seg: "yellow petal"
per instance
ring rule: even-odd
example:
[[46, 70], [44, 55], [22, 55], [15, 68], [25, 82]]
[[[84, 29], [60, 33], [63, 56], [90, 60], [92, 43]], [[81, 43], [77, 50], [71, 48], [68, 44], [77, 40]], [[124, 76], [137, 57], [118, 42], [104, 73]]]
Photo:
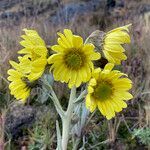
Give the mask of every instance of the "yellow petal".
[[57, 34], [59, 35], [63, 42], [68, 48], [72, 47], [72, 43], [70, 43], [62, 33], [58, 32]]
[[87, 80], [88, 76], [87, 73], [86, 68], [82, 68], [81, 71], [80, 71], [82, 76], [83, 82], [87, 82], [88, 78]]
[[57, 43], [58, 41], [58, 43], [63, 49], [67, 49], [68, 48], [66, 44], [63, 42], [61, 38], [58, 38]]
[[69, 74], [70, 70], [66, 67], [63, 65], [62, 71], [60, 75], [60, 80], [66, 82], [64, 83], [68, 83], [70, 77]]
[[50, 47], [52, 48], [51, 49], [54, 51], [59, 52], [63, 52], [65, 49], [59, 45], [55, 45]]
[[124, 30], [129, 32], [129, 29], [128, 28], [133, 24], [130, 24], [120, 27], [114, 29], [108, 32], [108, 33], [115, 32], [119, 30], [119, 31]]
[[103, 51], [104, 55], [109, 62], [114, 63], [115, 63], [115, 62], [114, 58], [110, 55], [108, 51], [104, 50]]
[[106, 99], [105, 104], [107, 108], [107, 111], [106, 118], [109, 120], [114, 117], [115, 117], [115, 114], [113, 106], [111, 103], [111, 99], [108, 100], [107, 101]]
[[7, 72], [8, 74], [14, 77], [17, 77], [19, 78], [23, 75], [21, 73], [13, 69], [9, 69]]
[[94, 89], [90, 86], [88, 86], [88, 93], [90, 94], [94, 92]]
[[120, 43], [118, 44], [130, 43], [130, 38], [129, 34], [123, 31], [115, 31], [117, 32], [112, 32], [108, 34], [106, 34], [105, 43]]
[[58, 63], [60, 65], [59, 69], [58, 67], [55, 67], [53, 73], [55, 81], [56, 80], [62, 79], [61, 78], [61, 74], [63, 71], [64, 65], [61, 65]]
[[76, 83], [77, 75], [76, 71], [71, 71], [71, 75], [69, 83], [69, 88], [72, 88]]
[[125, 51], [123, 47], [119, 44], [107, 44], [105, 45], [104, 46], [104, 50], [105, 50], [116, 53], [120, 53]]
[[126, 108], [127, 106], [127, 104], [122, 100], [117, 100], [117, 102], [118, 102], [121, 107], [122, 105], [122, 108]]
[[94, 52], [95, 46], [93, 44], [89, 43], [87, 45], [86, 43], [83, 47], [83, 51], [87, 54], [90, 54]]
[[88, 94], [86, 97], [86, 105], [87, 109], [91, 110], [89, 111], [92, 112], [96, 109], [97, 105], [96, 101]]
[[114, 65], [113, 63], [107, 63], [104, 68], [105, 72], [107, 69], [107, 71], [111, 71], [113, 69]]
[[18, 69], [19, 66], [18, 65], [15, 61], [9, 61], [9, 62], [13, 68]]
[[63, 60], [62, 59], [62, 55], [58, 54], [54, 54], [50, 56], [47, 60], [48, 64], [51, 64], [56, 62], [57, 61]]
[[116, 112], [118, 112], [122, 111], [122, 107], [117, 103], [118, 102], [114, 100], [116, 99], [111, 99], [111, 102], [114, 108], [115, 113]]
[[107, 108], [106, 110], [104, 102], [100, 101], [98, 101], [98, 108], [104, 117], [105, 115], [106, 117], [106, 112]]
[[123, 92], [125, 93], [121, 93], [124, 99], [125, 100], [129, 100], [133, 98], [132, 94], [131, 94], [128, 92]]
[[94, 78], [92, 78], [89, 82], [90, 87], [91, 86], [95, 86], [97, 83], [96, 79]]
[[40, 59], [36, 59], [36, 60], [32, 62], [32, 67], [36, 67], [35, 68], [37, 67], [37, 69], [41, 67], [44, 68], [45, 68], [45, 67], [47, 63], [47, 59], [45, 58], [38, 58]]
[[73, 46], [72, 40], [73, 42], [73, 36], [72, 31], [68, 29], [64, 29], [64, 33], [68, 41], [70, 42], [71, 46]]
[[83, 80], [82, 81], [82, 76], [79, 70], [77, 73], [77, 74], [76, 87], [79, 87], [81, 84]]
[[123, 53], [119, 53], [109, 52], [109, 53], [114, 59], [125, 60], [127, 59], [127, 56]]
[[86, 65], [85, 67], [87, 75], [87, 78], [85, 82], [89, 81], [91, 78], [92, 73], [91, 69], [89, 65]]
[[92, 75], [95, 79], [99, 79], [98, 78], [101, 71], [101, 69], [99, 68], [97, 68], [93, 70]]
[[99, 53], [94, 52], [94, 54], [93, 52], [90, 56], [91, 60], [97, 60], [101, 58], [101, 54]]
[[83, 39], [79, 36], [74, 35], [73, 38], [73, 46], [78, 49], [79, 47], [80, 49], [83, 45]]
[[121, 78], [117, 80], [114, 80], [114, 85], [117, 87], [131, 87], [132, 85], [132, 81], [130, 79], [126, 78]]
[[24, 48], [20, 50], [16, 53], [21, 54], [31, 54], [31, 50], [29, 49]]
[[129, 92], [125, 91], [118, 91], [114, 92], [115, 97], [118, 99], [125, 100], [129, 100], [133, 98], [133, 97]]

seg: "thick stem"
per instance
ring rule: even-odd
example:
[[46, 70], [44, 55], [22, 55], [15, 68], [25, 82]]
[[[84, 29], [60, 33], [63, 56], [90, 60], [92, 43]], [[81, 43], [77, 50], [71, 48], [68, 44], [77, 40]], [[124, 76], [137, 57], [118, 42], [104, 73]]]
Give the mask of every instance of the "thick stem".
[[63, 120], [63, 124], [61, 125], [63, 125], [62, 134], [62, 150], [67, 150], [67, 147], [69, 138], [69, 134], [70, 122], [70, 118], [66, 118]]
[[71, 92], [68, 106], [67, 111], [66, 110], [64, 118], [62, 118], [62, 123], [63, 127], [62, 132], [62, 150], [67, 150], [67, 148], [69, 137], [70, 128], [71, 120], [73, 112], [74, 102], [76, 98], [76, 87], [73, 87], [71, 90]]

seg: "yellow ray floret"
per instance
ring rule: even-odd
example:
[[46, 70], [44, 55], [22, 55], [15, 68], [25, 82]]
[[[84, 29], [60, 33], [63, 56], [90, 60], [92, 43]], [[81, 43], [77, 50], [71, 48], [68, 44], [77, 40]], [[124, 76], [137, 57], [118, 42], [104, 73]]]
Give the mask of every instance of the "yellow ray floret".
[[12, 95], [14, 95], [14, 96], [17, 100], [21, 100], [24, 104], [25, 103], [27, 98], [29, 97], [31, 89], [30, 88], [23, 80], [24, 76], [21, 72], [18, 71], [13, 69], [9, 69], [8, 72], [9, 75], [8, 80], [12, 82], [10, 84], [9, 87], [10, 90]]
[[58, 45], [55, 45], [51, 47], [52, 50], [56, 52], [56, 54], [51, 55], [48, 59], [48, 63], [51, 64], [52, 64], [51, 69], [52, 71], [53, 69], [53, 73], [55, 80], [63, 82], [68, 83], [68, 84], [70, 88], [74, 86], [78, 87], [80, 86], [82, 82], [88, 82], [91, 77], [91, 73], [93, 68], [93, 64], [92, 61], [100, 58], [100, 54], [95, 52], [94, 51], [94, 45], [92, 44], [84, 44], [83, 41], [82, 37], [75, 35], [72, 34], [71, 30], [65, 29], [64, 30], [64, 34], [60, 33], [58, 33], [59, 36], [58, 41]]
[[29, 56], [32, 60], [35, 60], [40, 57], [46, 57], [47, 55], [47, 49], [44, 41], [35, 30], [31, 30], [26, 29], [22, 30], [25, 32], [25, 35], [20, 36], [24, 39], [19, 43], [24, 47], [22, 50], [18, 51], [19, 54], [25, 54]]
[[30, 56], [26, 55], [22, 57], [20, 56], [18, 57], [19, 61], [19, 63], [17, 63], [14, 61], [10, 61], [10, 63], [14, 69], [18, 70], [20, 72], [31, 81], [38, 80], [36, 79], [40, 78], [45, 70], [45, 67], [47, 63], [47, 59], [44, 57], [37, 58], [37, 59], [33, 61], [28, 57]]
[[116, 64], [120, 64], [122, 60], [126, 60], [127, 58], [127, 57], [124, 53], [125, 49], [123, 48], [122, 44], [130, 43], [130, 37], [128, 33], [129, 32], [128, 27], [132, 25], [130, 23], [129, 25], [123, 26], [112, 30], [105, 34], [103, 41], [103, 49], [102, 47], [103, 53], [104, 55], [109, 62]]
[[127, 105], [125, 101], [133, 98], [133, 96], [127, 91], [131, 89], [132, 85], [132, 81], [126, 77], [126, 74], [119, 72], [121, 71], [116, 70], [112, 70], [112, 69], [114, 65], [110, 63], [108, 63], [102, 71], [99, 68], [93, 71], [93, 77], [89, 82], [88, 89], [88, 93], [86, 97], [86, 106], [92, 113], [98, 106], [98, 108], [102, 114], [104, 116], [108, 119], [110, 119], [115, 116], [115, 112], [119, 112], [123, 110], [122, 109], [127, 107]]

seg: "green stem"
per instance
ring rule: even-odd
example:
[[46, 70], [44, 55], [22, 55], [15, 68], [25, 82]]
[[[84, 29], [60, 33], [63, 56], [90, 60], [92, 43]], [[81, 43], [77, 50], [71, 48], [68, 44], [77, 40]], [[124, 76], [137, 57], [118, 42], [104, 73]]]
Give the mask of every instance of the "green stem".
[[49, 83], [47, 81], [43, 80], [43, 82], [45, 86], [45, 88], [48, 88], [46, 89], [50, 91], [50, 94], [48, 94], [51, 99], [52, 99], [56, 109], [61, 118], [65, 117], [64, 116], [64, 112], [60, 103], [51, 85], [49, 85]]
[[73, 87], [71, 90], [71, 92], [68, 106], [67, 111], [66, 110], [65, 115], [62, 119], [62, 127], [63, 125], [62, 134], [62, 150], [67, 150], [67, 148], [69, 137], [70, 127], [72, 115], [73, 113], [74, 101], [76, 98], [76, 87]]

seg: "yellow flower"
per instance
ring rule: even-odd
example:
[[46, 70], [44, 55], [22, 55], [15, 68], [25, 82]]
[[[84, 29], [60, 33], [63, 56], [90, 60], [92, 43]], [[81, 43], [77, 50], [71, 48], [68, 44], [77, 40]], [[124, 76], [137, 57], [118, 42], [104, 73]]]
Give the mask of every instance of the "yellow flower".
[[130, 23], [129, 25], [123, 26], [112, 30], [105, 34], [103, 41], [103, 48], [102, 48], [104, 55], [109, 62], [116, 64], [120, 64], [122, 60], [126, 60], [127, 58], [125, 54], [124, 53], [125, 49], [121, 46], [123, 45], [121, 44], [130, 43], [130, 37], [128, 33], [129, 32], [128, 27], [132, 25]]
[[[35, 30], [32, 30], [24, 29], [25, 35], [20, 36], [25, 40], [23, 40], [19, 43], [24, 47], [22, 50], [18, 51], [19, 54], [25, 54], [25, 56], [23, 57], [18, 57], [18, 58], [20, 62], [18, 66], [19, 66], [20, 69], [18, 70], [26, 74], [28, 74], [27, 78], [31, 81], [37, 80], [40, 76], [41, 77], [45, 69], [47, 62], [47, 55], [48, 51], [46, 47], [46, 45], [44, 41], [38, 34]], [[12, 65], [16, 67], [17, 66], [15, 62], [11, 62]], [[18, 68], [18, 67], [16, 68], [17, 70]]]
[[100, 68], [96, 68], [98, 69], [94, 70], [93, 77], [89, 82], [88, 89], [88, 93], [86, 97], [86, 107], [92, 112], [96, 109], [97, 105], [103, 116], [106, 116], [107, 119], [110, 119], [115, 116], [115, 112], [119, 112], [122, 111], [122, 108], [126, 108], [127, 106], [127, 104], [123, 101], [131, 99], [134, 97], [127, 91], [132, 88], [132, 81], [126, 77], [121, 77], [127, 75], [117, 70], [113, 70], [111, 69], [115, 66], [109, 62], [105, 67], [103, 71], [100, 70]]
[[27, 77], [31, 71], [31, 62], [29, 58], [26, 55], [22, 57], [19, 56], [18, 59], [19, 59], [19, 63], [13, 62], [15, 61], [10, 61], [10, 63], [14, 69], [9, 69], [8, 71], [8, 75], [9, 75], [8, 79], [11, 83], [10, 82], [9, 88], [11, 92], [12, 96], [13, 94], [14, 96], [17, 100], [21, 100], [24, 104], [25, 103], [27, 98], [29, 97], [31, 89], [29, 85], [28, 86], [28, 81]]
[[14, 69], [7, 70], [9, 75], [8, 80], [12, 82], [10, 84], [9, 86], [11, 93], [16, 99], [21, 100], [24, 102], [30, 94], [31, 88], [31, 86], [33, 82], [34, 81], [41, 77], [44, 72], [47, 62], [47, 49], [45, 43], [41, 38], [36, 31], [24, 29], [25, 33], [26, 34], [21, 36], [24, 40], [19, 43], [24, 47], [26, 47], [18, 52], [20, 54], [25, 54], [23, 57], [19, 56], [18, 59], [19, 59], [19, 63], [13, 62], [15, 61], [10, 61], [10, 63]]
[[17, 100], [21, 100], [24, 104], [25, 103], [27, 98], [29, 97], [32, 85], [34, 85], [35, 82], [32, 81], [34, 81], [41, 77], [44, 71], [45, 65], [47, 62], [47, 60], [45, 59], [39, 58], [36, 60], [32, 62], [27, 55], [26, 55], [22, 57], [18, 57], [19, 61], [19, 63], [13, 62], [15, 61], [10, 61], [10, 63], [14, 69], [9, 69], [8, 72], [8, 76], [9, 74], [8, 80], [11, 81], [10, 86], [9, 84], [9, 88], [11, 92], [11, 93]]
[[13, 69], [9, 69], [8, 72], [9, 75], [8, 80], [12, 82], [10, 84], [9, 87], [10, 90], [12, 95], [14, 95], [14, 96], [17, 100], [21, 100], [24, 104], [26, 100], [29, 97], [31, 89], [24, 80], [25, 79], [23, 74], [22, 73], [18, 71]]
[[48, 63], [51, 64], [52, 64], [51, 69], [52, 71], [53, 69], [53, 73], [55, 80], [67, 83], [69, 84], [69, 88], [73, 87], [75, 84], [76, 88], [80, 86], [82, 82], [86, 82], [90, 80], [91, 76], [92, 68], [93, 70], [93, 65], [92, 60], [96, 60], [100, 58], [100, 54], [95, 52], [94, 51], [94, 45], [92, 44], [85, 44], [84, 45], [83, 40], [80, 36], [74, 35], [72, 34], [71, 30], [65, 29], [64, 30], [64, 34], [60, 33], [57, 34], [61, 37], [59, 38], [58, 39], [58, 45], [55, 45], [51, 47], [52, 50], [56, 52], [56, 54], [51, 55], [48, 59]]
[[22, 57], [20, 56], [18, 57], [19, 61], [19, 63], [13, 62], [15, 61], [10, 61], [10, 63], [12, 66], [14, 68], [20, 72], [32, 82], [32, 81], [36, 80], [41, 77], [44, 71], [45, 71], [45, 67], [47, 63], [47, 59], [42, 57], [35, 59], [37, 60], [31, 61], [31, 60], [29, 56], [27, 55], [26, 55]]
[[31, 59], [33, 61], [41, 57], [46, 58], [47, 54], [47, 49], [44, 41], [38, 34], [35, 30], [31, 30], [26, 29], [22, 30], [25, 32], [25, 35], [20, 36], [25, 40], [23, 40], [19, 43], [24, 47], [22, 50], [18, 51], [19, 54], [24, 54], [28, 55]]

